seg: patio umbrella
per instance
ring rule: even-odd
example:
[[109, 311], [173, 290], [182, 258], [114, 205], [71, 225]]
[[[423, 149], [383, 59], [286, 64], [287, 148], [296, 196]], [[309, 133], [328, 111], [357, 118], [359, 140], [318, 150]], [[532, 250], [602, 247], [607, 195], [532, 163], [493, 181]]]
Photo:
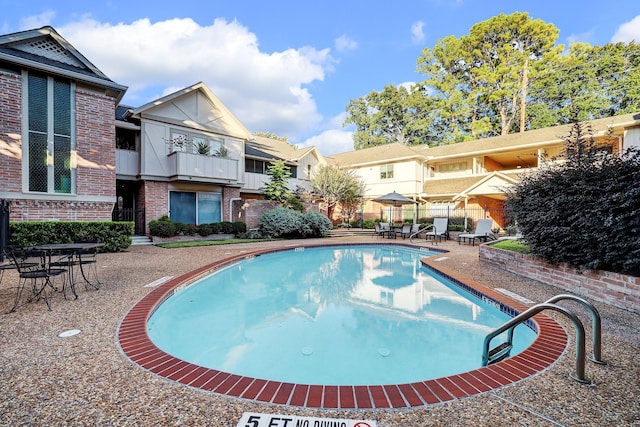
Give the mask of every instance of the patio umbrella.
[[395, 207], [407, 204], [417, 204], [418, 202], [414, 200], [408, 198], [394, 191], [394, 192], [381, 196], [373, 200], [380, 203], [394, 206]]
[[[379, 197], [373, 200], [373, 201], [384, 204], [389, 205], [393, 207], [396, 207], [409, 204], [417, 204], [418, 202], [414, 200], [410, 199], [406, 197], [401, 194], [394, 191], [385, 195]], [[390, 219], [393, 220], [393, 218]]]

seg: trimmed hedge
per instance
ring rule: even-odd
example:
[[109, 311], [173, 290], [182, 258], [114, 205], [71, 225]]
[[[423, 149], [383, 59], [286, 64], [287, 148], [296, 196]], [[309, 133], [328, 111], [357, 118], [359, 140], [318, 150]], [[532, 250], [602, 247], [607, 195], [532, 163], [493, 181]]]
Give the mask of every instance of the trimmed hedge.
[[209, 223], [197, 225], [178, 222], [174, 222], [169, 218], [165, 216], [149, 223], [150, 234], [153, 236], [164, 237], [172, 237], [180, 235], [184, 235], [188, 236], [199, 235], [204, 237], [215, 234], [232, 234], [237, 236], [246, 232], [246, 224], [240, 221], [234, 222], [225, 221], [217, 223]]
[[105, 244], [101, 252], [116, 252], [123, 251], [131, 245], [134, 232], [134, 222], [55, 222], [11, 222], [9, 244], [14, 246], [25, 247], [45, 244], [70, 243], [80, 241], [96, 240]]

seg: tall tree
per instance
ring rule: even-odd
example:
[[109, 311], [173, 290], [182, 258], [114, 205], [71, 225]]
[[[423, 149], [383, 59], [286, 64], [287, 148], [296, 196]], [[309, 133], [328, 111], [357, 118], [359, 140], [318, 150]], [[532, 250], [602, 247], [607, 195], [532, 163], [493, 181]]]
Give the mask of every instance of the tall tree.
[[359, 149], [395, 142], [411, 145], [423, 144], [428, 126], [430, 113], [429, 102], [419, 93], [420, 88], [415, 86], [409, 89], [403, 86], [388, 85], [380, 92], [373, 91], [364, 97], [350, 101], [346, 109], [349, 114], [344, 124], [353, 124], [357, 127], [354, 136], [354, 148]]
[[350, 209], [361, 201], [365, 191], [365, 185], [362, 179], [356, 175], [354, 171], [340, 168], [330, 165], [326, 165], [319, 168], [312, 178], [311, 183], [313, 193], [322, 199], [327, 207], [328, 218], [332, 218], [334, 208], [339, 204], [343, 204], [348, 209]]
[[265, 196], [267, 200], [271, 200], [283, 204], [290, 197], [290, 191], [288, 187], [288, 181], [291, 175], [290, 169], [282, 159], [277, 161], [273, 161], [267, 168], [266, 172], [270, 179], [265, 188]]

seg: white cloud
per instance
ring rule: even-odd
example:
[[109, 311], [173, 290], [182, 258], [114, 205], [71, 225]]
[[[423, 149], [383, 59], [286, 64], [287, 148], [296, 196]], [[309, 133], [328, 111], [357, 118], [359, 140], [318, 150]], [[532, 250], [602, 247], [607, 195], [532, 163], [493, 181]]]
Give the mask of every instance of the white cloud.
[[50, 25], [53, 20], [55, 16], [55, 12], [51, 10], [47, 10], [38, 15], [34, 15], [21, 19], [19, 25], [19, 30], [25, 30], [43, 27], [43, 26]]
[[338, 52], [345, 52], [354, 50], [358, 47], [358, 43], [350, 38], [346, 35], [342, 35], [335, 40], [335, 47]]
[[411, 29], [412, 37], [412, 41], [414, 44], [418, 44], [423, 42], [425, 38], [424, 31], [424, 22], [420, 21], [419, 21], [412, 23]]
[[622, 42], [627, 43], [633, 41], [640, 43], [640, 15], [638, 15], [630, 21], [622, 24], [618, 28], [611, 40], [613, 42]]
[[328, 156], [339, 153], [353, 151], [353, 126], [343, 127], [343, 123], [347, 116], [348, 112], [343, 112], [330, 118], [326, 124], [323, 131], [318, 134], [307, 139], [298, 145], [301, 147], [315, 146], [324, 156]]
[[218, 18], [210, 26], [201, 26], [189, 18], [168, 20], [152, 23], [147, 18], [130, 23], [108, 24], [87, 18], [58, 28], [59, 33], [64, 37], [109, 77], [119, 83], [129, 87], [124, 102], [138, 107], [173, 90], [183, 88], [201, 80], [208, 85], [250, 131], [270, 131], [294, 139], [296, 135], [302, 135], [318, 125], [322, 118], [317, 110], [315, 102], [305, 85], [324, 80], [325, 74], [335, 63], [328, 48], [320, 50], [308, 47], [268, 53], [259, 50], [257, 36], [236, 21], [229, 22]]
[[354, 132], [342, 129], [329, 129], [309, 138], [299, 145], [302, 147], [314, 146], [325, 156], [346, 152], [353, 151], [354, 149], [352, 136]]

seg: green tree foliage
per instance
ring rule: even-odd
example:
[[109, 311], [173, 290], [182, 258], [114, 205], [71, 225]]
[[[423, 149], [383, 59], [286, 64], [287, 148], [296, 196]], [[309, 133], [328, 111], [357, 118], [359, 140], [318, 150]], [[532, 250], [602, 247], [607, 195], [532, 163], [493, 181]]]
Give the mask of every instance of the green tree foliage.
[[536, 75], [532, 80], [529, 104], [528, 125], [532, 129], [560, 124], [570, 123], [574, 110], [578, 111], [577, 119], [584, 121], [621, 114], [634, 112], [640, 110], [640, 45], [632, 42], [628, 44], [620, 43], [594, 46], [584, 43], [571, 44], [567, 55], [558, 56], [541, 63]]
[[267, 175], [269, 175], [270, 179], [265, 188], [265, 196], [267, 200], [275, 201], [279, 203], [283, 204], [290, 198], [290, 191], [288, 187], [288, 181], [291, 175], [291, 172], [289, 168], [282, 159], [277, 161], [273, 161], [267, 168]]
[[583, 43], [572, 44], [566, 51], [564, 45], [556, 44], [559, 32], [553, 24], [531, 18], [527, 13], [517, 12], [510, 15], [501, 14], [473, 25], [468, 34], [460, 37], [450, 36], [441, 39], [431, 48], [425, 48], [417, 61], [417, 70], [425, 76], [425, 80], [410, 87], [386, 86], [382, 92], [374, 91], [359, 99], [351, 100], [346, 108], [348, 115], [344, 125], [355, 125], [354, 148], [358, 149], [390, 143], [441, 145], [557, 125], [571, 123], [573, 107], [580, 111], [578, 118], [582, 121], [632, 112], [640, 110], [640, 45], [634, 42], [593, 46]]
[[321, 166], [311, 179], [312, 192], [317, 196], [321, 198], [327, 206], [329, 219], [331, 218], [335, 206], [342, 203], [344, 207], [351, 208], [355, 205], [359, 205], [365, 192], [365, 185], [362, 179], [356, 175], [353, 170], [342, 169], [329, 165]]
[[288, 142], [288, 141], [287, 137], [281, 137], [274, 133], [270, 132], [257, 131], [259, 132], [254, 132], [255, 135], [264, 137], [266, 138]]
[[570, 133], [565, 139], [565, 161], [548, 165], [525, 177], [508, 191], [507, 206], [533, 253], [553, 263], [567, 263], [578, 267], [640, 274], [640, 185], [640, 152], [631, 150], [619, 156], [603, 151], [595, 142], [589, 125], [575, 123]]
[[363, 98], [350, 101], [346, 109], [349, 114], [343, 125], [353, 124], [356, 128], [354, 135], [354, 148], [359, 149], [395, 142], [411, 145], [423, 144], [431, 121], [433, 121], [431, 99], [421, 94], [422, 87], [415, 86], [409, 90], [403, 86], [388, 85], [380, 92], [373, 91]]

